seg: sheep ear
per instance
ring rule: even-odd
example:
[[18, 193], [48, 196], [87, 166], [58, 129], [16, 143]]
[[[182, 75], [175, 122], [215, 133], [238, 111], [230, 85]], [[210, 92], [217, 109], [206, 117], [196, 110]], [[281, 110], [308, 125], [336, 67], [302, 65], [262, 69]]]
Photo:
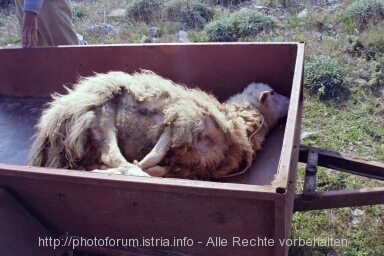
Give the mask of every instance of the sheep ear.
[[267, 101], [268, 95], [268, 91], [263, 91], [260, 96], [260, 100], [259, 98], [260, 103], [265, 103], [266, 99]]

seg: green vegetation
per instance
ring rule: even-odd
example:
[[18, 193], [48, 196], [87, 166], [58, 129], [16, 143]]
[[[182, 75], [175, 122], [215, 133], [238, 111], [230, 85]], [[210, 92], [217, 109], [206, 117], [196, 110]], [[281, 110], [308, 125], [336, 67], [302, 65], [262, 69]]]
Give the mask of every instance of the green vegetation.
[[148, 24], [149, 23], [159, 18], [160, 12], [160, 4], [161, 4], [159, 0], [134, 0], [129, 4], [128, 5], [126, 11], [126, 15], [127, 19], [133, 21], [137, 22], [142, 21]]
[[215, 42], [232, 42], [237, 40], [237, 38], [235, 33], [235, 29], [230, 21], [226, 19], [222, 19], [220, 20], [216, 20], [210, 24], [209, 24], [205, 27], [205, 31], [208, 37], [208, 41]]
[[202, 3], [197, 2], [192, 5], [190, 10], [188, 10], [182, 13], [182, 17], [181, 22], [183, 22], [187, 24], [192, 28], [203, 28], [206, 23], [211, 21], [213, 18], [213, 12], [211, 8], [207, 5]]
[[231, 21], [236, 29], [238, 34], [242, 37], [251, 36], [256, 36], [263, 31], [268, 32], [272, 31], [277, 28], [277, 22], [274, 18], [261, 13], [256, 11], [249, 10], [247, 11], [240, 11], [233, 14], [231, 18]]
[[[370, 90], [360, 88], [358, 93], [367, 92], [364, 99], [358, 100], [337, 101], [336, 99], [330, 99], [324, 100], [312, 97], [306, 93], [304, 106], [302, 131], [317, 131], [315, 138], [302, 140], [303, 145], [315, 146], [349, 153], [373, 160], [384, 162], [384, 121], [384, 105], [377, 100], [372, 94], [368, 95]], [[332, 209], [294, 213], [291, 238], [313, 239], [315, 237], [319, 239], [333, 238], [338, 239], [345, 239], [349, 242], [347, 247], [336, 246], [318, 247], [308, 247], [298, 246], [290, 248], [290, 255], [378, 255], [382, 255], [384, 248], [382, 241], [384, 234], [384, 207], [380, 205], [371, 205], [373, 206]], [[384, 183], [376, 180], [364, 178], [324, 168], [319, 168], [317, 176], [317, 191], [349, 190], [370, 187], [383, 187]], [[299, 165], [297, 184], [297, 194], [302, 192], [305, 169], [304, 163]], [[355, 212], [360, 210], [361, 214], [356, 215]], [[356, 97], [351, 94], [351, 98]]]
[[194, 2], [190, 4], [186, 4], [185, 0], [172, 0], [165, 3], [164, 6], [163, 11], [166, 21], [178, 22], [187, 24], [191, 28], [202, 28], [206, 23], [211, 21], [213, 17], [213, 12], [212, 8], [208, 5], [201, 2]]
[[12, 0], [0, 0], [0, 8], [5, 8], [9, 6], [12, 2]]
[[[303, 144], [354, 154], [371, 160], [384, 162], [384, 29], [383, 0], [346, 0], [331, 4], [322, 4], [317, 1], [317, 9], [310, 3], [315, 1], [271, 0], [251, 1], [251, 5], [241, 0], [114, 0], [82, 1], [74, 2], [74, 22], [76, 31], [83, 35], [88, 44], [139, 43], [143, 35], [148, 35], [149, 27], [157, 27], [159, 31], [158, 39], [163, 43], [178, 42], [178, 33], [183, 27], [187, 32], [187, 38], [193, 42], [215, 41], [219, 42], [254, 41], [270, 41], [277, 42], [304, 41], [306, 45], [304, 100], [302, 131], [315, 132], [317, 136], [302, 140]], [[294, 213], [291, 238], [323, 238], [348, 239], [348, 247], [326, 246], [307, 247], [299, 246], [290, 248], [290, 255], [347, 255], [351, 256], [374, 255], [384, 255], [384, 205], [369, 206]], [[319, 191], [350, 189], [379, 186], [383, 187], [384, 183], [339, 172], [324, 168], [319, 168], [317, 186]], [[12, 5], [12, 1], [4, 0], [0, 2], [1, 7], [8, 6], [0, 12], [0, 46], [20, 45], [20, 27]], [[103, 35], [95, 35], [87, 32], [87, 28], [99, 24], [109, 24], [114, 26], [115, 32]], [[297, 194], [303, 188], [304, 165], [300, 164], [297, 181]], [[108, 17], [109, 13], [117, 9], [124, 9], [126, 14], [122, 17]], [[307, 8], [308, 15], [297, 15]], [[265, 6], [260, 9], [254, 6]]]
[[0, 13], [0, 26], [4, 26], [5, 25], [7, 21], [7, 17], [4, 13]]
[[208, 40], [214, 42], [228, 42], [237, 41], [238, 38], [244, 38], [250, 36], [254, 37], [263, 31], [265, 32], [269, 32], [277, 28], [277, 21], [272, 17], [263, 14], [257, 11], [251, 10], [241, 11], [235, 12], [229, 17], [225, 17], [221, 19], [216, 20], [210, 24], [205, 27], [205, 31], [208, 36]]
[[208, 0], [208, 3], [216, 5], [230, 6], [237, 5], [241, 3], [247, 1], [245, 0]]
[[208, 22], [212, 20], [213, 16], [213, 12], [209, 5], [202, 2], [196, 1], [174, 0], [167, 1], [163, 3], [157, 0], [134, 0], [129, 3], [126, 9], [126, 17], [129, 21], [136, 22], [144, 22], [148, 24], [153, 23], [159, 23], [160, 21], [184, 23], [191, 28], [202, 28]]
[[304, 83], [309, 89], [320, 97], [335, 96], [336, 92], [339, 88], [343, 81], [342, 69], [340, 64], [334, 59], [328, 56], [313, 56], [307, 63], [305, 67], [305, 79]]
[[360, 39], [362, 43], [364, 51], [364, 54], [368, 61], [374, 59], [372, 60], [382, 59], [384, 56], [384, 28], [383, 26], [379, 26], [377, 27], [373, 27], [372, 29], [365, 31], [360, 35]]
[[76, 20], [84, 18], [87, 16], [87, 9], [85, 5], [83, 4], [77, 4], [72, 7], [73, 19]]
[[376, 25], [382, 21], [384, 17], [384, 5], [383, 1], [379, 0], [362, 0], [358, 1], [353, 1], [345, 10], [342, 15], [342, 20], [347, 30], [351, 31], [355, 29], [359, 30], [363, 30]]

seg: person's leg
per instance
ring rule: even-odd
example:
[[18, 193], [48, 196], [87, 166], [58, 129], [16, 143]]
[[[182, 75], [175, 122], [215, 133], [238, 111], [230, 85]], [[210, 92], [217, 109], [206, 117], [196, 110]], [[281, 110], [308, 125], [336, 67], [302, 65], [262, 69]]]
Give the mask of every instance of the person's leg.
[[[24, 14], [23, 8], [24, 4], [24, 0], [15, 0], [16, 11], [18, 18], [21, 29], [22, 27], [22, 26]], [[47, 46], [48, 44], [44, 39], [39, 30], [37, 32], [38, 38], [38, 42], [36, 42], [32, 41], [32, 45], [35, 46]], [[22, 31], [21, 32], [22, 34]]]
[[73, 28], [71, 3], [70, 0], [45, 0], [38, 16], [38, 29], [42, 36], [44, 38], [48, 45], [78, 45], [79, 41], [77, 36]]

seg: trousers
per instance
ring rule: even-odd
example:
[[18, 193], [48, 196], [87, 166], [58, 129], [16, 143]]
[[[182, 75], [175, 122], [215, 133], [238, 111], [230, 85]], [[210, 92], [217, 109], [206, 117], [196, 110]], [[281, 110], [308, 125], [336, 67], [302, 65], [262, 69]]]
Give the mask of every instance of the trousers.
[[[79, 41], [76, 33], [75, 33], [72, 21], [72, 17], [71, 0], [44, 0], [43, 4], [37, 17], [38, 35], [38, 42], [33, 42], [34, 46], [46, 46], [69, 45], [78, 45]], [[24, 4], [24, 0], [15, 0], [16, 9], [18, 18], [21, 26], [22, 26], [23, 19], [24, 13], [23, 8]]]

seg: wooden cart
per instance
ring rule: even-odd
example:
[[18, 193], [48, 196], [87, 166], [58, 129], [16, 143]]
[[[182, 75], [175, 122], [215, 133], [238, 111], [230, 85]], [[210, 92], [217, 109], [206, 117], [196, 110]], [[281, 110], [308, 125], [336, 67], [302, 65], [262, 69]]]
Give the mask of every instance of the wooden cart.
[[[338, 153], [312, 148], [300, 147], [300, 132], [303, 102], [302, 95], [304, 52], [304, 43], [206, 43], [202, 44], [167, 44], [52, 47], [25, 49], [0, 49], [0, 58], [3, 63], [0, 74], [0, 255], [288, 255], [287, 245], [281, 246], [278, 241], [289, 238], [293, 212], [307, 210], [380, 203], [384, 203], [384, 188], [319, 193], [315, 192], [315, 176], [317, 164], [343, 170], [352, 170], [351, 166], [357, 161], [360, 167], [373, 177], [383, 178], [384, 168], [382, 164], [374, 164], [350, 158]], [[28, 152], [32, 142], [33, 128], [45, 104], [53, 92], [64, 92], [63, 85], [74, 83], [78, 77], [115, 70], [131, 72], [146, 68], [172, 80], [192, 87], [197, 86], [214, 94], [221, 100], [241, 91], [252, 81], [268, 83], [279, 93], [290, 97], [289, 113], [268, 136], [249, 171], [243, 175], [215, 182], [161, 178], [151, 178], [100, 174], [85, 172], [32, 167], [25, 165]], [[298, 162], [307, 162], [308, 158], [305, 191], [303, 195], [295, 195], [295, 181]]]

